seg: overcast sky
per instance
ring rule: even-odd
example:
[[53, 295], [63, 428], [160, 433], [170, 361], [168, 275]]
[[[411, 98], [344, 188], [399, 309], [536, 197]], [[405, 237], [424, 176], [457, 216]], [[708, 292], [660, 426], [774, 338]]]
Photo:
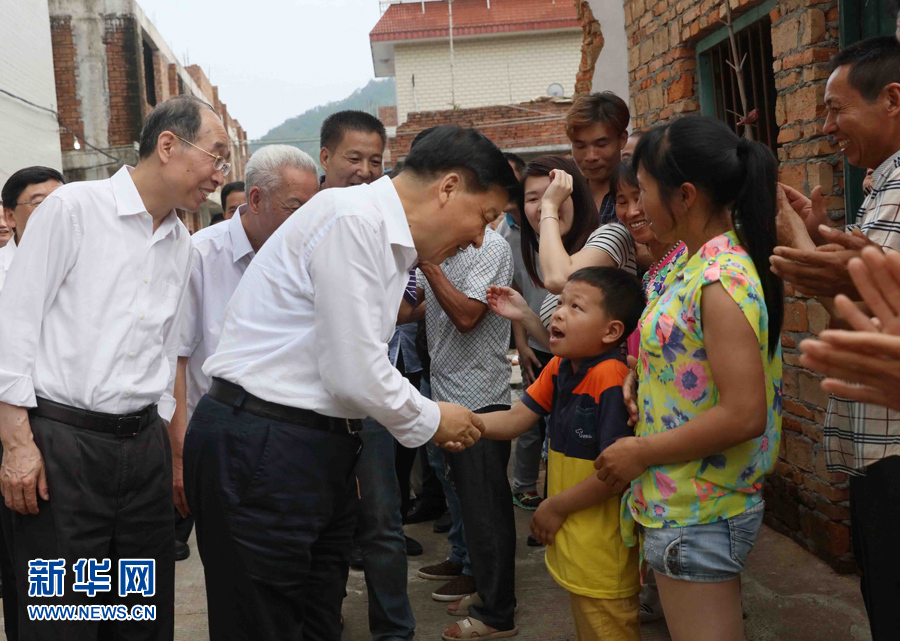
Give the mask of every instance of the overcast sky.
[[314, 106], [345, 97], [374, 77], [368, 34], [379, 19], [379, 0], [137, 0], [182, 64], [186, 55], [190, 64], [199, 64], [219, 90], [219, 97], [253, 140], [274, 127]]

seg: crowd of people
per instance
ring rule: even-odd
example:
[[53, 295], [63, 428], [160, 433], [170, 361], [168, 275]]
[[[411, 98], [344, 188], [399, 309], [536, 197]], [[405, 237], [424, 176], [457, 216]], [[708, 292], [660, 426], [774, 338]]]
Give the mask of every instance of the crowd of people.
[[[243, 182], [225, 183], [231, 167], [225, 128], [210, 106], [191, 96], [177, 96], [155, 106], [143, 126], [138, 163], [105, 180], [68, 184], [56, 170], [34, 166], [12, 174], [2, 189], [0, 228], [0, 415], [2, 519], [0, 562], [8, 639], [172, 639], [175, 562], [191, 554], [187, 540], [194, 524], [205, 575], [210, 639], [339, 639], [349, 567], [365, 573], [370, 633], [375, 641], [412, 639], [416, 625], [407, 590], [408, 557], [423, 553], [403, 524], [433, 520], [450, 542], [446, 561], [417, 569], [420, 577], [441, 582], [431, 595], [459, 619], [444, 630], [444, 640], [516, 636], [515, 508], [534, 511], [528, 545], [545, 546], [547, 571], [569, 593], [578, 639], [639, 640], [641, 622], [664, 617], [675, 641], [744, 639], [740, 576], [763, 524], [763, 481], [775, 464], [781, 439], [784, 284], [819, 301], [832, 316], [832, 329], [801, 343], [800, 365], [827, 375], [821, 386], [831, 394], [823, 436], [829, 470], [850, 474], [853, 545], [874, 640], [900, 635], [900, 399], [900, 44], [890, 36], [855, 43], [835, 56], [825, 95], [825, 128], [851, 164], [872, 170], [870, 194], [843, 230], [829, 226], [820, 193], [809, 196], [779, 182], [773, 152], [710, 117], [690, 116], [635, 133], [625, 101], [609, 92], [577, 96], [565, 120], [572, 155], [520, 159], [475, 130], [443, 125], [419, 132], [404, 160], [384, 176], [385, 127], [373, 115], [339, 111], [323, 122], [319, 162], [292, 146], [266, 145], [250, 156]], [[58, 591], [35, 590], [35, 559], [75, 564], [82, 559], [110, 560], [111, 585], [119, 585], [119, 559], [153, 559], [154, 592], [94, 595], [66, 573]], [[156, 606], [154, 620], [35, 620], [29, 605], [90, 605], [98, 602]], [[219, 188], [224, 219], [190, 236], [176, 211], [195, 211]], [[511, 404], [509, 346], [515, 346], [526, 391]], [[411, 472], [419, 459], [417, 500], [411, 501]]]

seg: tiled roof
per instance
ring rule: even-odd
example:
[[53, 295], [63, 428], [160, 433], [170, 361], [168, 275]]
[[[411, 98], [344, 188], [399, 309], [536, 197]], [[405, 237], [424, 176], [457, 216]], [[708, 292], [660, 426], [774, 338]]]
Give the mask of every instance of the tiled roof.
[[[572, 0], [489, 0], [453, 0], [454, 37], [493, 33], [544, 30], [581, 27]], [[448, 2], [425, 2], [423, 11], [423, 3], [392, 4], [370, 33], [370, 42], [397, 41], [428, 38], [449, 38]]]

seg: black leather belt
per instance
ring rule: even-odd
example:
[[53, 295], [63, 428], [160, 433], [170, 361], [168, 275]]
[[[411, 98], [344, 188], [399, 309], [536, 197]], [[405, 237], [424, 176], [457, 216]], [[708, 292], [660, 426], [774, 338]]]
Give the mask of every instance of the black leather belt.
[[361, 422], [357, 420], [329, 417], [307, 409], [293, 407], [266, 401], [247, 392], [240, 386], [220, 378], [213, 378], [208, 395], [218, 401], [229, 406], [246, 411], [258, 416], [319, 430], [342, 434], [355, 434], [361, 427]]
[[92, 431], [112, 434], [118, 437], [134, 437], [158, 418], [157, 405], [151, 405], [137, 412], [123, 415], [119, 415], [96, 412], [77, 408], [38, 397], [36, 397], [37, 407], [29, 409], [29, 414]]

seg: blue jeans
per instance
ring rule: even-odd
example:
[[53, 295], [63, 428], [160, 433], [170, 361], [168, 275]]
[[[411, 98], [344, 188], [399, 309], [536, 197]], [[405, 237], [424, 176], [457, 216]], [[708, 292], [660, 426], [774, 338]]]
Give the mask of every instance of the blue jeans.
[[414, 638], [415, 622], [407, 593], [408, 567], [405, 538], [402, 525], [400, 489], [395, 469], [395, 442], [388, 430], [371, 418], [366, 418], [360, 433], [363, 445], [356, 471], [360, 493], [357, 529], [355, 539], [362, 551], [369, 606], [369, 625], [373, 641], [383, 641]]
[[427, 443], [428, 461], [434, 470], [442, 485], [447, 502], [451, 518], [451, 528], [448, 535], [448, 540], [451, 546], [451, 552], [449, 558], [451, 562], [463, 566], [463, 574], [473, 576], [466, 543], [459, 499], [449, 479], [443, 450], [432, 442]]
[[756, 541], [762, 524], [765, 503], [761, 501], [745, 512], [729, 518], [710, 523], [681, 527], [645, 528], [643, 547], [645, 563], [656, 573], [678, 580], [698, 582], [725, 582], [740, 576], [748, 556]]

